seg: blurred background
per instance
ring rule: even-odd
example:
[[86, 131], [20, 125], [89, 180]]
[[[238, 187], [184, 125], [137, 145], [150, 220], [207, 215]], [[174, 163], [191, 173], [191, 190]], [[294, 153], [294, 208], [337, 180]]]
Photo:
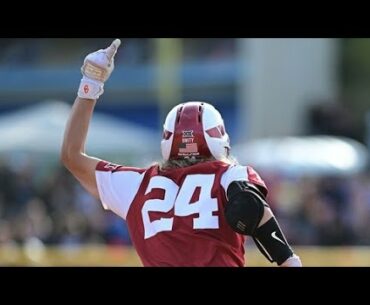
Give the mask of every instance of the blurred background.
[[[270, 191], [268, 199], [288, 239], [306, 266], [370, 266], [370, 85], [370, 39], [144, 39], [122, 38], [123, 44], [116, 56], [115, 70], [105, 86], [105, 93], [98, 102], [89, 134], [87, 148], [89, 154], [117, 163], [144, 167], [160, 159], [161, 128], [166, 113], [180, 101], [199, 100], [211, 102], [222, 113], [231, 141], [233, 154], [241, 163], [252, 165], [267, 183]], [[59, 153], [65, 124], [81, 78], [80, 67], [86, 54], [110, 45], [112, 39], [7, 39], [0, 41], [0, 265], [54, 266], [89, 265], [140, 266], [140, 261], [133, 250], [125, 223], [111, 212], [104, 211], [100, 203], [87, 193], [59, 163]], [[247, 240], [247, 266], [270, 266], [251, 241]]]

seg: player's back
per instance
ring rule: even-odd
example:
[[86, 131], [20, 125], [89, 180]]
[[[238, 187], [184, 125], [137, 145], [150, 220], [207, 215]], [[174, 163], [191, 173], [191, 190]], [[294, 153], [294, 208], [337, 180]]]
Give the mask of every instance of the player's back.
[[227, 224], [223, 216], [223, 211], [226, 201], [224, 190], [221, 185], [221, 176], [227, 170], [228, 165], [219, 161], [201, 163], [187, 167], [160, 171], [158, 166], [151, 167], [147, 172], [136, 197], [127, 215], [127, 221], [133, 242], [144, 264], [154, 266], [239, 266], [244, 265], [244, 238], [232, 230]]
[[127, 221], [130, 235], [137, 252], [145, 266], [244, 266], [244, 236], [238, 234], [231, 229], [224, 218], [224, 208], [227, 202], [226, 197], [226, 190], [231, 181], [240, 180], [248, 180], [248, 174], [258, 184], [265, 185], [254, 177], [256, 173], [250, 168], [237, 165], [232, 165], [219, 161], [208, 161], [199, 163], [188, 167], [160, 170], [159, 166], [155, 165], [147, 169], [140, 169], [111, 165], [105, 162], [99, 165], [97, 169], [97, 179], [100, 196], [105, 207], [111, 209]]

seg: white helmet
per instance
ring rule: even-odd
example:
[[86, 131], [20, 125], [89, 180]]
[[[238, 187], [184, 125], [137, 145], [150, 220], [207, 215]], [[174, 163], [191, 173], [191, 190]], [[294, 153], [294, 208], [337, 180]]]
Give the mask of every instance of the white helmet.
[[210, 104], [203, 102], [187, 102], [175, 106], [167, 115], [164, 125], [163, 138], [161, 142], [161, 151], [164, 160], [175, 159], [183, 159], [191, 157], [200, 158], [209, 158], [213, 156], [215, 159], [220, 160], [229, 155], [230, 145], [229, 137], [225, 130], [224, 122], [219, 112]]

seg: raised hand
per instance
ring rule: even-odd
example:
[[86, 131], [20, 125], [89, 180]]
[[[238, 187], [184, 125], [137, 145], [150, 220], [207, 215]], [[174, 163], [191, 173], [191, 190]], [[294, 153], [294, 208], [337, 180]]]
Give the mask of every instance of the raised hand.
[[104, 92], [104, 84], [109, 78], [114, 68], [114, 57], [121, 43], [120, 39], [115, 39], [110, 46], [105, 49], [102, 49], [87, 55], [81, 68], [81, 71], [83, 75], [78, 92], [78, 97], [86, 99], [98, 99], [100, 95]]

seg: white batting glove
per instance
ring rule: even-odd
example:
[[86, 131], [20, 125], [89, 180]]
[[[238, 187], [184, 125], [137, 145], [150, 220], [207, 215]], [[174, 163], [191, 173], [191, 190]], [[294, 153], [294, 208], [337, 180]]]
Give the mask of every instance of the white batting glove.
[[114, 68], [114, 57], [121, 43], [120, 39], [115, 39], [112, 43], [108, 48], [99, 50], [90, 54], [85, 57], [84, 63], [81, 69], [83, 76], [81, 80], [78, 92], [78, 97], [86, 99], [98, 99], [104, 91], [104, 84], [110, 76]]
[[301, 263], [300, 257], [295, 254], [292, 255], [292, 256], [288, 258], [285, 262], [280, 265], [280, 267], [302, 267], [302, 261]]

